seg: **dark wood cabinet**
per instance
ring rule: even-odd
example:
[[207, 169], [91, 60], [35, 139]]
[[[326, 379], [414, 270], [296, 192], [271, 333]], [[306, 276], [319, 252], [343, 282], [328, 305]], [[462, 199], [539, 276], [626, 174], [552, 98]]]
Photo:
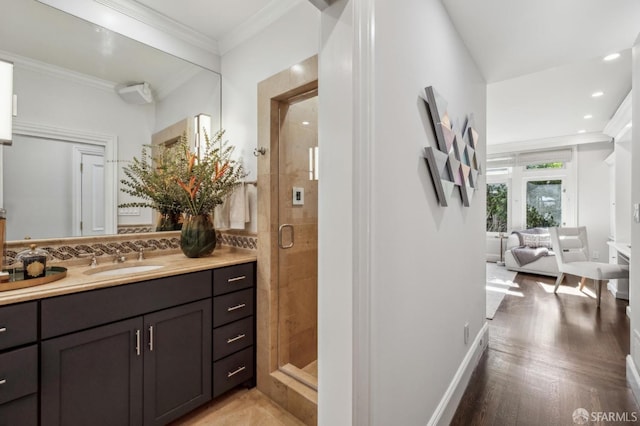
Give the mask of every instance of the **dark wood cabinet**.
[[37, 425], [38, 418], [37, 401], [37, 393], [39, 389], [38, 372], [38, 359], [37, 332], [38, 328], [37, 315], [37, 302], [31, 302], [0, 307], [0, 426], [22, 426]]
[[42, 425], [152, 425], [164, 425], [211, 399], [211, 302], [207, 299], [128, 320], [79, 332], [45, 341], [42, 345]]
[[255, 320], [255, 263], [248, 263], [218, 269], [214, 271], [213, 282], [213, 360], [213, 398], [218, 396], [239, 385], [244, 385], [250, 387], [255, 386], [255, 329], [256, 325]]
[[139, 339], [143, 324], [142, 318], [135, 318], [52, 339], [43, 342], [41, 348], [41, 422], [43, 426], [56, 425], [142, 425], [142, 372], [143, 364], [142, 343]]
[[211, 395], [211, 303], [208, 299], [145, 316], [146, 347], [144, 353], [144, 425], [163, 425], [173, 420], [210, 400]]
[[0, 333], [0, 426], [61, 425], [165, 425], [237, 385], [255, 386], [255, 262], [49, 298], [38, 301], [0, 307], [0, 329], [5, 324], [6, 331]]

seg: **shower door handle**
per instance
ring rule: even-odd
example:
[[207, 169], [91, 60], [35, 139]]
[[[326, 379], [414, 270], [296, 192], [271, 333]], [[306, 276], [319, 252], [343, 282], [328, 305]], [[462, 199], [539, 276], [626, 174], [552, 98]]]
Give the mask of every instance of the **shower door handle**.
[[[278, 233], [278, 243], [279, 247], [283, 249], [287, 249], [293, 247], [294, 243], [294, 229], [293, 225], [289, 224], [283, 224], [279, 226]], [[291, 243], [285, 246], [283, 244], [283, 230], [286, 228], [290, 228], [291, 232]]]

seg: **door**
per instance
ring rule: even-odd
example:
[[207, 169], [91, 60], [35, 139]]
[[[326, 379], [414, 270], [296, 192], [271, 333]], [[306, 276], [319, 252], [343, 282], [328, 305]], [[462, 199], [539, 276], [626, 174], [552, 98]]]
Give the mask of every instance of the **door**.
[[212, 357], [211, 352], [212, 327], [211, 321], [211, 298], [186, 305], [164, 310], [144, 317], [145, 328], [144, 371], [144, 425], [164, 425], [210, 400], [212, 391], [211, 378]]
[[278, 266], [279, 281], [278, 288], [278, 359], [280, 369], [312, 387], [317, 389], [317, 280], [318, 178], [317, 89], [280, 103], [279, 111], [280, 121], [279, 133], [278, 200], [279, 235]]
[[105, 234], [104, 178], [104, 155], [83, 153], [81, 165], [81, 219], [80, 228], [82, 236], [102, 235]]
[[72, 145], [72, 191], [71, 196], [72, 204], [71, 225], [73, 236], [81, 236], [104, 235], [106, 219], [105, 188], [105, 151], [104, 147], [89, 145]]
[[44, 341], [41, 347], [41, 420], [42, 426], [57, 425], [88, 425], [97, 426], [136, 425], [142, 424], [142, 371], [143, 363], [141, 335], [142, 319], [140, 317]]

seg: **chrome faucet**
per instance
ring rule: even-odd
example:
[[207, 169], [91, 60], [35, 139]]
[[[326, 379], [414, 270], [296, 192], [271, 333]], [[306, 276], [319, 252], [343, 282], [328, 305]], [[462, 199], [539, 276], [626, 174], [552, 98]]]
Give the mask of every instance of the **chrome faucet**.
[[122, 263], [126, 261], [126, 257], [123, 255], [122, 255], [120, 250], [116, 250], [116, 251], [113, 258], [113, 263]]
[[144, 258], [144, 253], [143, 248], [140, 248], [138, 254], [138, 261], [142, 261], [146, 258]]
[[98, 262], [95, 253], [81, 253], [76, 256], [81, 257], [91, 257], [90, 264], [88, 265], [92, 268], [96, 268], [94, 267], [98, 266]]

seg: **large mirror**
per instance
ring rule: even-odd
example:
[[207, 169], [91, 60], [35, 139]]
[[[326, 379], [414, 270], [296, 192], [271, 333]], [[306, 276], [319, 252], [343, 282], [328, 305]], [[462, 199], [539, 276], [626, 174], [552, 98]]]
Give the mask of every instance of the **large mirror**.
[[172, 138], [179, 132], [194, 133], [194, 117], [200, 113], [211, 117], [212, 132], [220, 127], [221, 103], [221, 80], [220, 75], [35, 1], [3, 0], [3, 12], [0, 16], [0, 58], [14, 63], [14, 92], [18, 97], [18, 113], [14, 120], [13, 145], [0, 148], [0, 203], [7, 211], [7, 240], [112, 234], [123, 228], [142, 229], [154, 226], [153, 212], [149, 209], [118, 209], [116, 205], [132, 201], [130, 197], [119, 191], [119, 182], [124, 176], [121, 170], [133, 156], [140, 157], [142, 146]]

